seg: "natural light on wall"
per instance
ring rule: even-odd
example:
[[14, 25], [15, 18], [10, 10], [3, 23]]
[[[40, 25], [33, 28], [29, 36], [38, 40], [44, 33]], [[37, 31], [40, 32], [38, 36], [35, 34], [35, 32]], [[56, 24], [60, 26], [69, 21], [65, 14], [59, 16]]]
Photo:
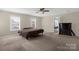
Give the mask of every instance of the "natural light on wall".
[[36, 28], [36, 17], [32, 17], [31, 20], [31, 24], [32, 28]]
[[59, 34], [59, 26], [60, 16], [54, 16], [54, 32], [57, 34]]
[[16, 31], [20, 30], [20, 16], [10, 16], [10, 31]]

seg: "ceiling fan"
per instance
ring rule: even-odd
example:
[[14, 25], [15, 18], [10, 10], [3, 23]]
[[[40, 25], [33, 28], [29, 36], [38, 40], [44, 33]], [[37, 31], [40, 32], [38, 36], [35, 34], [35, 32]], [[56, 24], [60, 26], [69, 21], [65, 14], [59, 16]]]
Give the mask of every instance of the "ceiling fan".
[[50, 11], [44, 8], [41, 8], [37, 11], [39, 12], [35, 12], [37, 13], [42, 12], [43, 15], [45, 12], [49, 12]]

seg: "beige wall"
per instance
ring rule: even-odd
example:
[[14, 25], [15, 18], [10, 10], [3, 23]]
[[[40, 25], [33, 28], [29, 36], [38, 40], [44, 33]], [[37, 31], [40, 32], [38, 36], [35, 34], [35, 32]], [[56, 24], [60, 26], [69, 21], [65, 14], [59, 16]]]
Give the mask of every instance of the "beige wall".
[[54, 21], [52, 16], [45, 16], [44, 18], [43, 16], [42, 23], [42, 28], [43, 28], [45, 32], [54, 32]]
[[41, 27], [42, 29], [42, 18], [38, 17], [36, 19], [36, 28], [40, 29]]
[[60, 22], [72, 23], [72, 29], [75, 33], [75, 34], [79, 36], [79, 12], [73, 12], [75, 13], [65, 14], [62, 16], [61, 15]]
[[[27, 27], [31, 27], [31, 19], [33, 16], [26, 15], [17, 13], [6, 12], [4, 11], [0, 11], [0, 35], [10, 34], [15, 33], [17, 32], [11, 32], [10, 29], [10, 16], [20, 16], [21, 22], [21, 28]], [[39, 22], [38, 22], [37, 26], [38, 24], [38, 26], [42, 24]], [[39, 18], [38, 16], [37, 20], [41, 19]]]

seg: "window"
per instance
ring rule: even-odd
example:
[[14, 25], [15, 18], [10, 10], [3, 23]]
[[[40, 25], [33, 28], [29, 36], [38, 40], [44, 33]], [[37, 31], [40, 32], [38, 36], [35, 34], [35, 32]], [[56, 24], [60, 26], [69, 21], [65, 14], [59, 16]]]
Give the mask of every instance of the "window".
[[33, 17], [31, 20], [31, 26], [34, 28], [36, 28], [36, 17]]
[[55, 33], [59, 33], [59, 25], [60, 17], [58, 16], [54, 16], [54, 31]]
[[10, 19], [10, 31], [16, 31], [20, 30], [20, 16], [11, 16]]

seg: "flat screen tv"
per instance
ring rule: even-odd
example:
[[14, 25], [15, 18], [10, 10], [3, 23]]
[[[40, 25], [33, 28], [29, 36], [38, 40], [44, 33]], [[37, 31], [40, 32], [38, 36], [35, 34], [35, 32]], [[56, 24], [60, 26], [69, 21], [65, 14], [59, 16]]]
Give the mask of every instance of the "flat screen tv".
[[64, 34], [69, 35], [71, 30], [71, 27], [72, 23], [59, 23], [59, 32], [60, 34]]
[[62, 29], [69, 30], [71, 29], [71, 24], [73, 23], [60, 23], [59, 25]]

